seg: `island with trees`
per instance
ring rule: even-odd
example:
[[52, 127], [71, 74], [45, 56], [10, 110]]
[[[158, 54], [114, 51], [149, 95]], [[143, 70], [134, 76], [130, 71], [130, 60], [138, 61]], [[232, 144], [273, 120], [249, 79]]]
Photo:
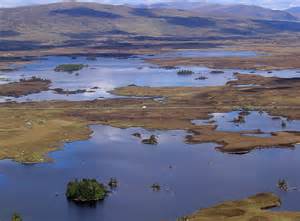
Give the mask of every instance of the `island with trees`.
[[69, 200], [80, 203], [91, 203], [99, 201], [104, 200], [107, 195], [108, 192], [106, 186], [94, 179], [84, 179], [80, 180], [75, 180], [68, 183], [66, 192], [66, 196]]

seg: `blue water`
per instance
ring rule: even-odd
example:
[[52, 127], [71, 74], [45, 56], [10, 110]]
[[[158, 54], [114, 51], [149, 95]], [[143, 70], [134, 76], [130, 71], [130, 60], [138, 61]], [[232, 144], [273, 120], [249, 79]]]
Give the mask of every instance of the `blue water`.
[[[293, 192], [283, 193], [277, 190], [276, 184], [279, 178], [286, 178], [291, 186], [300, 186], [300, 179], [298, 175], [300, 149], [274, 149], [255, 151], [244, 156], [224, 154], [214, 150], [214, 144], [208, 144], [188, 145], [183, 142], [185, 133], [180, 131], [146, 131], [140, 128], [120, 129], [107, 126], [93, 126], [94, 134], [90, 140], [71, 143], [65, 145], [62, 151], [54, 152], [50, 156], [54, 159], [54, 163], [30, 165], [22, 165], [6, 160], [0, 162], [0, 204], [1, 208], [0, 219], [7, 221], [13, 212], [18, 211], [26, 221], [35, 221], [39, 220], [48, 221], [85, 221], [102, 220], [106, 221], [125, 220], [137, 221], [172, 220], [201, 208], [210, 206], [225, 200], [242, 198], [260, 192], [275, 192], [283, 198], [283, 205], [281, 209], [300, 210], [300, 192]], [[66, 200], [64, 193], [67, 182], [72, 179], [85, 177], [94, 178], [106, 183], [112, 177], [117, 177], [120, 186], [102, 202], [95, 207], [82, 207]], [[157, 146], [143, 145], [139, 139], [132, 136], [133, 132], [141, 132], [145, 138], [152, 134], [158, 135], [159, 142]], [[153, 192], [150, 186], [154, 183], [159, 183], [162, 187], [161, 192]]]
[[[164, 52], [160, 54], [150, 56], [151, 58], [166, 58], [183, 57], [188, 58], [207, 57], [255, 57], [259, 54], [253, 51], [244, 51], [216, 50], [210, 50], [204, 51], [206, 50], [201, 50], [195, 49], [197, 50], [181, 50], [168, 52]], [[145, 56], [145, 57], [149, 57], [149, 56]]]
[[[179, 217], [191, 213], [200, 208], [208, 207], [226, 200], [240, 199], [259, 192], [273, 192], [281, 196], [283, 204], [280, 210], [300, 210], [300, 191], [293, 191], [285, 193], [279, 191], [276, 186], [278, 179], [285, 178], [291, 187], [300, 187], [299, 166], [300, 150], [298, 145], [294, 148], [257, 150], [245, 155], [235, 155], [225, 154], [215, 150], [216, 145], [211, 143], [191, 145], [185, 143], [184, 139], [187, 133], [183, 131], [149, 131], [139, 128], [120, 129], [107, 126], [92, 126], [93, 134], [89, 140], [65, 144], [61, 150], [49, 154], [55, 162], [42, 164], [24, 165], [7, 160], [0, 161], [0, 220], [9, 220], [14, 212], [21, 213], [25, 221], [96, 221], [100, 220], [107, 221], [125, 220], [136, 221], [159, 221], [163, 220], [174, 221]], [[144, 86], [200, 86], [223, 85], [229, 80], [234, 79], [233, 74], [237, 70], [224, 70], [224, 74], [210, 74], [211, 69], [203, 67], [187, 67], [197, 73], [189, 76], [177, 76], [177, 69], [167, 70], [146, 63], [140, 58], [117, 59], [113, 58], [99, 58], [95, 61], [89, 61], [82, 56], [74, 60], [68, 57], [49, 57], [32, 63], [17, 71], [0, 74], [11, 82], [26, 77], [35, 76], [52, 79], [51, 89], [59, 87], [70, 90], [98, 88], [93, 92], [67, 96], [54, 94], [52, 90], [16, 99], [17, 101], [62, 99], [71, 100], [87, 100], [114, 97], [108, 92], [113, 88], [133, 84]], [[215, 113], [210, 120], [194, 120], [194, 124], [217, 124], [217, 130], [228, 131], [246, 131], [258, 129], [263, 133], [255, 136], [269, 136], [271, 132], [282, 131], [300, 130], [300, 121], [289, 121], [283, 117], [274, 118], [266, 113], [252, 112], [245, 119], [245, 123], [237, 124], [231, 121], [238, 116], [239, 112]], [[116, 177], [120, 186], [110, 194], [107, 199], [93, 207], [81, 207], [66, 200], [64, 194], [67, 182], [76, 178], [96, 178], [100, 181], [107, 183], [111, 177]], [[90, 65], [77, 73], [80, 75], [53, 72], [55, 66], [65, 63], [82, 63]], [[155, 146], [143, 145], [139, 139], [131, 135], [137, 131], [147, 138], [152, 134], [158, 135], [159, 144]], [[296, 70], [261, 72], [256, 73], [268, 76], [291, 77], [300, 77]], [[161, 191], [154, 193], [150, 187], [153, 183], [159, 183], [162, 187]], [[199, 76], [207, 76], [208, 80], [194, 80]], [[286, 127], [282, 128], [282, 121], [286, 122]], [[246, 74], [250, 71], [240, 71]]]
[[[249, 111], [249, 115], [245, 116], [245, 123], [237, 123], [233, 122], [239, 115], [240, 111], [234, 111], [227, 113], [214, 113], [209, 120], [197, 120], [191, 121], [197, 125], [203, 125], [212, 124], [217, 125], [216, 130], [223, 131], [231, 131], [235, 132], [242, 131], [251, 131], [260, 130], [262, 133], [269, 134], [272, 132], [283, 131], [300, 131], [300, 120], [288, 120], [287, 118], [278, 116], [270, 116], [267, 112]], [[284, 121], [284, 127], [282, 124]]]
[[[5, 102], [7, 99], [19, 102], [28, 101], [55, 100], [90, 100], [116, 97], [109, 92], [115, 88], [133, 84], [140, 86], [162, 87], [179, 86], [189, 86], [198, 87], [223, 85], [227, 82], [235, 79], [233, 73], [236, 72], [247, 74], [251, 73], [251, 70], [234, 70], [226, 69], [222, 74], [212, 74], [213, 69], [193, 66], [187, 67], [182, 66], [175, 69], [168, 70], [145, 62], [142, 57], [131, 57], [126, 59], [114, 58], [108, 58], [98, 57], [95, 61], [88, 60], [84, 57], [77, 57], [75, 60], [70, 57], [57, 56], [55, 57], [45, 57], [23, 67], [16, 71], [10, 72], [0, 72], [0, 84], [16, 81], [22, 78], [29, 78], [33, 76], [49, 79], [52, 81], [51, 89], [60, 88], [72, 91], [85, 89], [88, 92], [77, 94], [65, 95], [57, 94], [51, 90], [18, 98], [6, 97], [0, 97], [0, 101]], [[186, 56], [193, 55], [202, 57], [209, 56], [223, 57], [226, 56], [256, 56], [255, 52], [243, 51], [238, 52], [228, 51], [201, 51], [192, 50], [188, 51], [182, 51], [166, 53], [169, 56]], [[86, 64], [89, 66], [75, 73], [54, 72], [54, 68], [58, 65], [67, 63], [79, 63]], [[282, 70], [270, 73], [263, 71], [257, 71], [256, 74], [267, 76], [290, 77], [300, 77], [300, 73], [296, 70]], [[181, 76], [176, 73], [181, 69], [190, 69], [196, 73], [186, 76]], [[196, 80], [200, 77], [208, 78], [204, 80]]]
[[[141, 59], [137, 58], [120, 59], [114, 58], [99, 58], [95, 61], [89, 61], [84, 57], [80, 57], [74, 60], [69, 57], [48, 57], [48, 58], [36, 61], [16, 71], [3, 74], [10, 81], [16, 81], [22, 78], [28, 78], [35, 76], [42, 78], [50, 79], [52, 82], [51, 88], [62, 88], [66, 90], [70, 90], [85, 89], [91, 92], [72, 95], [62, 95], [56, 94], [52, 91], [49, 91], [22, 97], [17, 99], [10, 98], [15, 101], [38, 100], [91, 100], [101, 98], [108, 98], [115, 97], [108, 92], [115, 88], [134, 84], [140, 86], [197, 86], [224, 85], [228, 80], [233, 79], [231, 70], [221, 75], [213, 76], [209, 73], [212, 70], [202, 67], [194, 67], [188, 68], [196, 72], [189, 76], [181, 76], [176, 74], [178, 70], [174, 69], [170, 70], [164, 69], [145, 63]], [[58, 64], [79, 63], [87, 64], [89, 66], [75, 73], [54, 72], [54, 69]], [[208, 78], [206, 81], [194, 79], [205, 74]], [[95, 87], [100, 87], [97, 89], [91, 89]], [[7, 81], [2, 81], [2, 83], [7, 83]]]

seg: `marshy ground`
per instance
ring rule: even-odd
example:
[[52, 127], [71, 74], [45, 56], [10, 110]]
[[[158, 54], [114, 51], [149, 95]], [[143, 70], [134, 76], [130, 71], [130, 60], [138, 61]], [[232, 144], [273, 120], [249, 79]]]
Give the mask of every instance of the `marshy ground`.
[[[228, 78], [225, 84], [215, 85], [208, 85], [200, 87], [184, 86], [167, 86], [154, 87], [130, 85], [113, 89], [110, 93], [117, 96], [113, 99], [70, 101], [36, 101], [19, 103], [9, 102], [0, 104], [0, 159], [11, 159], [23, 163], [44, 163], [52, 160], [48, 154], [60, 148], [66, 143], [72, 143], [76, 141], [89, 139], [94, 135], [90, 125], [107, 125], [119, 128], [144, 128], [150, 130], [177, 130], [188, 132], [181, 140], [189, 144], [200, 144], [213, 143], [212, 146], [225, 153], [248, 153], [255, 149], [279, 147], [289, 149], [300, 143], [300, 131], [283, 130], [273, 131], [267, 136], [258, 136], [263, 134], [257, 129], [233, 131], [218, 130], [218, 125], [213, 122], [209, 124], [194, 124], [193, 120], [209, 120], [214, 113], [227, 113], [237, 110], [241, 113], [252, 111], [268, 113], [272, 116], [283, 116], [291, 121], [300, 119], [299, 110], [300, 105], [299, 94], [300, 79], [296, 78], [265, 77], [260, 75], [234, 73], [235, 80]], [[10, 83], [0, 85], [0, 92], [5, 96], [21, 96], [51, 90], [52, 81], [37, 78], [33, 80], [22, 80]], [[244, 207], [232, 210], [240, 212], [232, 214], [225, 209], [225, 216], [221, 211], [221, 216], [230, 220], [257, 219], [256, 214], [266, 220], [277, 216], [279, 220], [282, 216], [294, 218], [294, 214], [266, 212], [252, 202], [256, 197], [250, 198], [253, 208]], [[203, 220], [214, 220], [217, 214], [216, 210], [208, 219], [206, 211]], [[278, 202], [278, 198], [265, 194], [262, 200], [267, 201], [271, 198]], [[68, 90], [61, 88], [56, 93], [68, 94]], [[85, 91], [69, 90], [70, 94], [74, 92], [83, 93]], [[224, 74], [219, 71], [215, 76]], [[198, 217], [190, 216], [197, 221]], [[151, 134], [143, 138], [148, 139]], [[234, 121], [238, 124], [243, 121]], [[158, 145], [161, 139], [158, 137]], [[162, 185], [162, 191], [166, 188]], [[178, 70], [174, 69], [175, 75]], [[17, 87], [19, 93], [15, 92]], [[153, 180], [154, 184], [158, 180]], [[214, 211], [215, 207], [210, 210]]]
[[232, 221], [255, 221], [259, 220], [264, 221], [271, 221], [275, 220], [282, 221], [297, 221], [300, 217], [300, 212], [285, 212], [283, 213], [267, 211], [267, 210], [281, 205], [280, 199], [276, 196], [272, 194], [268, 193], [258, 194], [242, 200], [238, 201], [231, 201], [225, 202], [213, 207], [207, 209], [203, 209], [190, 216], [179, 219], [181, 221], [213, 221], [217, 220]]
[[[257, 7], [250, 18], [240, 10], [231, 17], [222, 17], [222, 13], [205, 14], [179, 9], [148, 9], [72, 2], [68, 3], [1, 9], [0, 36], [0, 188], [0, 219], [9, 220], [16, 211], [27, 221], [79, 220], [141, 220], [146, 221], [175, 219], [197, 221], [272, 221], [300, 220], [300, 213], [283, 211], [299, 211], [299, 186], [300, 126], [299, 23], [296, 17], [280, 11], [267, 11], [262, 17]], [[95, 178], [115, 187], [104, 201], [92, 207], [79, 207], [66, 200], [65, 193], [67, 183], [77, 178]], [[267, 192], [246, 198], [258, 192]], [[73, 199], [78, 200], [81, 195], [75, 195]], [[199, 208], [203, 209], [189, 216]], [[244, 199], [236, 201], [225, 200]]]
[[[269, 78], [255, 75], [243, 75], [237, 74], [238, 81], [228, 82], [225, 86], [205, 87], [198, 88], [190, 87], [176, 87], [160, 88], [131, 86], [115, 89], [114, 94], [125, 96], [148, 97], [143, 99], [139, 98], [126, 98], [92, 101], [73, 102], [61, 101], [21, 103], [8, 103], [0, 105], [1, 119], [1, 158], [10, 158], [22, 162], [38, 162], [46, 160], [46, 153], [59, 147], [62, 143], [76, 140], [87, 139], [91, 133], [87, 126], [93, 124], [104, 124], [122, 128], [139, 127], [150, 129], [173, 130], [177, 129], [186, 130], [193, 133], [185, 139], [189, 143], [206, 143], [211, 142], [219, 144], [218, 149], [224, 152], [234, 153], [247, 152], [256, 148], [265, 148], [277, 146], [289, 147], [300, 142], [300, 132], [285, 131], [273, 132], [270, 137], [247, 136], [246, 134], [257, 134], [257, 131], [244, 131], [236, 132], [216, 131], [214, 125], [193, 125], [191, 120], [200, 119], [208, 119], [211, 114], [228, 112], [238, 109], [251, 108], [252, 110], [263, 111], [275, 116], [284, 116], [292, 120], [299, 119], [299, 110], [300, 102], [298, 98], [300, 83], [299, 79], [284, 79], [273, 77]], [[150, 97], [165, 97], [165, 101], [162, 103]], [[255, 82], [259, 86], [237, 87], [237, 85], [251, 85]]]

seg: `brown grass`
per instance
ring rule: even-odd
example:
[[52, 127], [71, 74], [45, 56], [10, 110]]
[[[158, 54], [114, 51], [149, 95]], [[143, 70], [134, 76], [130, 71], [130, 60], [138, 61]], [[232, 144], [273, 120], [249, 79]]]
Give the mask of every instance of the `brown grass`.
[[226, 221], [296, 221], [300, 220], [300, 212], [276, 212], [264, 210], [266, 209], [280, 206], [280, 199], [276, 196], [270, 193], [261, 193], [243, 200], [235, 201], [228, 201], [218, 205], [210, 208], [204, 209], [198, 211], [192, 215], [180, 219], [178, 220], [193, 221], [215, 221], [219, 220]]
[[[21, 162], [38, 162], [49, 160], [46, 155], [50, 151], [56, 150], [62, 143], [76, 140], [87, 139], [91, 132], [87, 125], [96, 124], [110, 125], [121, 128], [138, 127], [167, 130], [178, 129], [191, 131], [193, 135], [187, 137], [186, 142], [193, 143], [215, 142], [219, 144], [219, 150], [226, 152], [247, 152], [256, 148], [279, 147], [289, 147], [300, 142], [300, 134], [296, 132], [278, 132], [269, 137], [257, 137], [244, 135], [250, 133], [254, 134], [258, 131], [232, 132], [224, 132], [216, 131], [214, 126], [197, 126], [192, 124], [190, 120], [199, 119], [208, 119], [211, 113], [231, 111], [237, 107], [251, 107], [269, 112], [274, 115], [283, 115], [293, 119], [300, 119], [300, 102], [299, 79], [288, 80], [277, 78], [268, 78], [252, 75], [237, 75], [238, 81], [230, 82], [224, 86], [197, 88], [188, 87], [172, 88], [128, 87], [116, 89], [113, 93], [124, 95], [147, 96], [161, 96], [166, 97], [166, 102], [162, 103], [149, 98], [145, 99], [119, 99], [77, 102], [54, 101], [50, 102], [39, 102], [16, 104], [0, 104], [0, 159], [11, 158]], [[243, 88], [235, 86], [239, 84], [247, 84], [254, 81], [261, 86]]]
[[22, 79], [18, 82], [14, 82], [0, 85], [0, 96], [20, 97], [21, 96], [36, 93], [49, 90], [49, 87], [51, 83], [51, 81], [32, 77], [34, 78], [28, 79]]

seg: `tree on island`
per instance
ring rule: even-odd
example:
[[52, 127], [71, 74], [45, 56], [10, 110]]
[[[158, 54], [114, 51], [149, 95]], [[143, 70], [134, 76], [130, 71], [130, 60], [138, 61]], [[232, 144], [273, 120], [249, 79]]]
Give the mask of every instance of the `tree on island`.
[[108, 191], [107, 190], [105, 186], [101, 183], [94, 179], [83, 179], [81, 180], [77, 180], [69, 182], [67, 186], [66, 197], [71, 200], [77, 202], [95, 202], [101, 200], [103, 200], [106, 196]]
[[22, 219], [20, 215], [16, 213], [14, 213], [12, 217], [11, 221], [22, 221]]
[[190, 70], [181, 70], [177, 71], [177, 74], [180, 75], [190, 75], [194, 74], [194, 72]]

